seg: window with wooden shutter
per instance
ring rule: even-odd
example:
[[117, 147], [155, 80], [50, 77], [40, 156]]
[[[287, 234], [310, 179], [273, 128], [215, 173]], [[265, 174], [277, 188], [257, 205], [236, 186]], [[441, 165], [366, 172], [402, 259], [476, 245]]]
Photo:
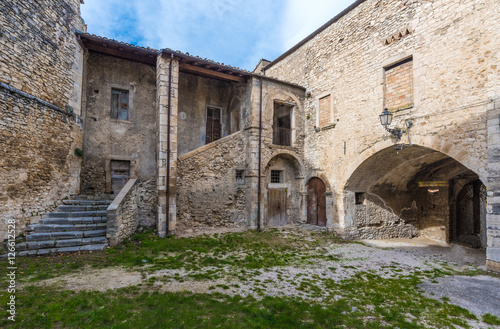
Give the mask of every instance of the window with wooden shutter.
[[217, 140], [221, 138], [221, 109], [213, 107], [207, 107], [207, 111], [206, 132], [206, 144], [210, 143]]
[[112, 89], [112, 95], [111, 114], [111, 118], [121, 120], [129, 120], [129, 92], [126, 90]]

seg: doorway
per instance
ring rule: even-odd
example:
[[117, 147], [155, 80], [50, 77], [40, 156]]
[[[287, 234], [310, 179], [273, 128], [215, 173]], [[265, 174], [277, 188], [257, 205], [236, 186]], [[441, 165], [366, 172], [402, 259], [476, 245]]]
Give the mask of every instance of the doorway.
[[118, 194], [128, 181], [130, 178], [130, 161], [114, 160], [110, 160], [111, 176], [111, 193]]
[[270, 188], [268, 191], [268, 227], [277, 227], [287, 225], [287, 216], [286, 212], [287, 208], [287, 188]]
[[221, 138], [221, 109], [219, 108], [209, 106], [207, 109], [206, 133], [206, 145]]
[[324, 183], [321, 179], [314, 177], [309, 182], [307, 188], [307, 224], [319, 226], [326, 226], [326, 198], [325, 194], [326, 190], [326, 187]]

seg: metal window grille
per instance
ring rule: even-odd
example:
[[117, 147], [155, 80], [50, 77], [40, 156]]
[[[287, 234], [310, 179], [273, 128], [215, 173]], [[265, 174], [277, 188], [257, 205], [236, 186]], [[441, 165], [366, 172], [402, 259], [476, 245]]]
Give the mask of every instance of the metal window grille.
[[271, 183], [281, 183], [282, 171], [278, 170], [272, 170], [271, 173]]
[[236, 181], [239, 183], [243, 183], [243, 180], [244, 170], [236, 170]]

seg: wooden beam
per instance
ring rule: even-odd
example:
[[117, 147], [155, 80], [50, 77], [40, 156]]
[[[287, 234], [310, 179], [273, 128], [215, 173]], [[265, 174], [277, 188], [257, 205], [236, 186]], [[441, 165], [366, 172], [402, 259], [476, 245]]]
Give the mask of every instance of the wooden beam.
[[[109, 44], [106, 48], [100, 44], [96, 44], [88, 41], [82, 38], [83, 43], [88, 50], [94, 51], [116, 57], [121, 58], [127, 59], [138, 62], [154, 65], [156, 64], [156, 58], [150, 58], [147, 53], [141, 54], [137, 51], [133, 53], [122, 50], [116, 49], [111, 48]], [[124, 47], [118, 47], [123, 48]]]
[[231, 75], [216, 71], [211, 70], [197, 66], [195, 66], [185, 63], [180, 63], [179, 69], [185, 72], [196, 74], [209, 77], [225, 80], [230, 81], [234, 81], [244, 83], [246, 82], [246, 79], [242, 77], [239, 77]]

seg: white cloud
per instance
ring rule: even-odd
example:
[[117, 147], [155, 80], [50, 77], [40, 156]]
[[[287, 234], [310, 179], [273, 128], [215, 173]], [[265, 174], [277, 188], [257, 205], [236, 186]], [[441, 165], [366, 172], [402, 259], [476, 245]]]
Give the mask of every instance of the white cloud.
[[89, 32], [126, 42], [133, 42], [143, 46], [148, 46], [159, 49], [169, 48], [209, 58], [217, 61], [251, 70], [262, 57], [272, 60], [323, 24], [347, 6], [353, 0], [332, 1], [310, 0], [254, 0], [250, 1], [240, 0], [131, 0], [127, 1], [117, 0], [86, 0], [82, 8], [82, 15], [88, 25]]
[[285, 15], [285, 23], [282, 30], [283, 50], [285, 51], [292, 47], [317, 29], [346, 8], [354, 2], [354, 0], [295, 0], [287, 0]]

